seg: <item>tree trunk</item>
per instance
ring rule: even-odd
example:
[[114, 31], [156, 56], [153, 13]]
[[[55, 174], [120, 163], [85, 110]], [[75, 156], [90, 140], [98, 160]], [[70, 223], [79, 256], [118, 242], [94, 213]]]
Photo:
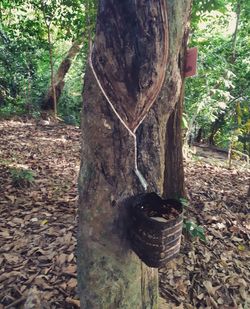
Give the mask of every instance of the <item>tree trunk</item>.
[[181, 129], [182, 107], [184, 95], [184, 83], [183, 83], [181, 95], [176, 105], [175, 109], [170, 116], [167, 124], [166, 133], [165, 156], [165, 163], [164, 186], [164, 195], [169, 198], [175, 198], [177, 199], [185, 196], [184, 183], [183, 155], [182, 154], [182, 133]]
[[[82, 155], [79, 179], [79, 222], [78, 245], [78, 279], [81, 307], [85, 309], [98, 308], [116, 309], [121, 308], [158, 308], [158, 270], [146, 267], [130, 249], [126, 234], [126, 229], [129, 224], [126, 210], [127, 198], [144, 191], [133, 171], [134, 167], [134, 147], [133, 140], [114, 113], [101, 91], [90, 68], [85, 73], [82, 120]], [[183, 54], [183, 42], [190, 13], [191, 0], [184, 0], [176, 1], [166, 0], [169, 26], [169, 55], [165, 79], [162, 89], [154, 105], [137, 131], [139, 169], [148, 181], [149, 185], [149, 191], [155, 191], [161, 194], [171, 192], [171, 196], [183, 194], [183, 173], [181, 153], [180, 123], [182, 98], [182, 89], [181, 63], [180, 58]], [[170, 180], [176, 169], [180, 170], [177, 179], [179, 183], [173, 190]], [[164, 184], [168, 183], [167, 190], [164, 190]], [[102, 0], [100, 0], [99, 7], [103, 7]], [[166, 147], [170, 153], [166, 155]], [[178, 157], [173, 161], [174, 154]]]
[[213, 122], [211, 126], [210, 133], [208, 140], [209, 145], [215, 146], [215, 139], [214, 141], [215, 136], [219, 129], [223, 126], [225, 119], [225, 113], [221, 114], [219, 114], [218, 118]]
[[63, 90], [65, 83], [64, 84], [64, 79], [70, 68], [74, 59], [81, 49], [83, 42], [83, 36], [81, 36], [81, 38], [75, 41], [72, 45], [68, 51], [66, 56], [62, 61], [56, 73], [53, 77], [53, 82], [54, 80], [53, 86], [51, 85], [43, 100], [41, 104], [41, 108], [44, 110], [54, 110], [54, 95], [57, 103], [59, 99]]
[[238, 31], [240, 19], [241, 7], [241, 0], [239, 0], [237, 1], [236, 14], [236, 25], [232, 40], [232, 63], [234, 63], [236, 59], [236, 47]]
[[54, 71], [53, 58], [53, 54], [51, 38], [50, 29], [50, 25], [48, 25], [48, 35], [49, 53], [50, 64], [51, 76], [51, 81], [52, 99], [52, 106], [51, 110], [55, 111], [54, 112], [54, 115], [57, 116], [57, 102], [56, 93], [55, 84]]
[[203, 130], [204, 129], [200, 128], [199, 127], [197, 135], [195, 137], [194, 141], [197, 143], [201, 143], [203, 134]]

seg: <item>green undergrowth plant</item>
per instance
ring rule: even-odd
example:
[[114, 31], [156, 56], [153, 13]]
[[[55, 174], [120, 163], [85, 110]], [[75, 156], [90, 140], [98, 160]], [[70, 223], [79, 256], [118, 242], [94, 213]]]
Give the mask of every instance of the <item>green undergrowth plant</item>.
[[179, 200], [183, 206], [184, 208], [188, 208], [189, 206], [189, 201], [185, 198], [179, 198]]
[[25, 187], [29, 187], [33, 184], [35, 175], [33, 171], [31, 170], [16, 168], [12, 168], [11, 171], [12, 182], [15, 187], [23, 188]]
[[205, 242], [207, 242], [205, 234], [204, 229], [202, 226], [198, 225], [194, 222], [192, 220], [184, 219], [183, 226], [184, 231], [191, 239], [192, 240], [197, 238]]
[[197, 238], [205, 242], [207, 242], [204, 229], [202, 226], [198, 225], [193, 221], [195, 220], [188, 219], [185, 215], [186, 210], [191, 207], [190, 206], [189, 201], [185, 198], [181, 198], [178, 200], [182, 203], [184, 210], [183, 231], [185, 235], [189, 237], [192, 240], [197, 239]]

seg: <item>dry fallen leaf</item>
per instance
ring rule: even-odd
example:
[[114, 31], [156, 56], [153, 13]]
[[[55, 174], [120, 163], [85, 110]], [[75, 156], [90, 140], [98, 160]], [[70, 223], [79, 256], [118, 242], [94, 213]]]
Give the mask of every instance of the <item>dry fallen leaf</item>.
[[76, 273], [77, 268], [76, 265], [69, 265], [62, 270], [66, 273], [72, 274]]
[[6, 262], [10, 264], [14, 264], [18, 263], [18, 262], [20, 259], [21, 258], [17, 255], [8, 253], [4, 253], [3, 256], [5, 258]]
[[71, 278], [67, 283], [67, 286], [72, 289], [76, 288], [77, 284], [77, 280], [75, 278]]
[[10, 234], [8, 230], [3, 230], [5, 231], [0, 232], [0, 236], [4, 238], [6, 238], [10, 237]]
[[210, 295], [215, 295], [215, 293], [216, 289], [213, 287], [211, 282], [209, 281], [204, 281], [203, 284], [205, 287], [207, 291]]
[[69, 263], [73, 261], [74, 257], [74, 253], [71, 253], [67, 258], [67, 260]]
[[73, 299], [69, 297], [67, 297], [66, 300], [67, 303], [71, 304], [76, 307], [80, 308], [80, 301], [75, 299]]
[[14, 204], [16, 198], [14, 197], [16, 196], [10, 195], [5, 195], [5, 197], [6, 197]]
[[62, 253], [56, 257], [56, 260], [58, 265], [62, 265], [65, 264], [66, 261], [68, 256], [66, 254]]
[[248, 295], [246, 290], [242, 285], [239, 290], [240, 294], [242, 298], [242, 299], [246, 301], [248, 299]]
[[204, 293], [200, 293], [202, 294], [197, 295], [197, 297], [200, 301], [201, 300], [204, 298]]

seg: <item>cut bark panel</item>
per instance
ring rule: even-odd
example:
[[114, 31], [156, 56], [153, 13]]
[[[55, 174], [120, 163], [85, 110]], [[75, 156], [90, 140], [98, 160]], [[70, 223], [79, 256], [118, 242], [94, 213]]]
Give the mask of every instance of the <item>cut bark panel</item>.
[[183, 209], [182, 205], [179, 201], [172, 199], [163, 199], [155, 193], [146, 193], [131, 198], [129, 205], [129, 217], [131, 221], [129, 226], [128, 233], [132, 249], [147, 266], [157, 268], [161, 267], [178, 255], [180, 249], [183, 221]]
[[156, 99], [163, 85], [168, 59], [168, 25], [166, 5], [166, 0], [143, 0], [137, 1], [131, 0], [127, 1], [107, 0], [102, 2], [99, 8], [95, 40], [90, 59], [91, 65], [100, 86], [109, 102], [115, 111], [130, 130], [134, 132], [143, 120], [152, 105]]

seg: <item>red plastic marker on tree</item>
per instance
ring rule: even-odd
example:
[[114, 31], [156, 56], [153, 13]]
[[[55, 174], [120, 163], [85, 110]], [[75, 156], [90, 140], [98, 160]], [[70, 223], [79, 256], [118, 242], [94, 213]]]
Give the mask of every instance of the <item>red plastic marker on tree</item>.
[[186, 55], [186, 61], [185, 65], [184, 76], [187, 77], [195, 76], [197, 73], [197, 65], [198, 51], [197, 47], [193, 47], [193, 48], [188, 49]]

